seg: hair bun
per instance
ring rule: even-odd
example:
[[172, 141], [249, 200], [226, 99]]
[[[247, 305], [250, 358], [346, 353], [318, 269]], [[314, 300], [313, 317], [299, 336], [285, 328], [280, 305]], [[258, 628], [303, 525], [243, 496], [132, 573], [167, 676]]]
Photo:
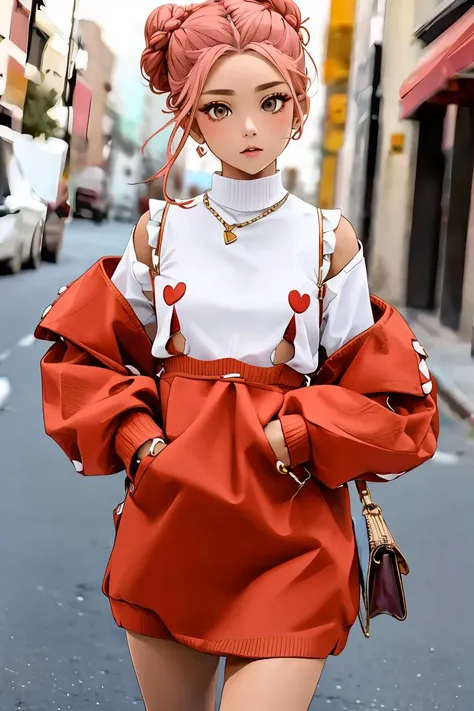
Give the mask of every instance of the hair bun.
[[142, 55], [141, 63], [142, 73], [149, 82], [150, 88], [155, 92], [162, 93], [170, 90], [167, 74], [166, 53], [173, 33], [180, 29], [183, 24], [194, 10], [195, 6], [183, 6], [172, 4], [168, 4], [157, 7], [149, 16], [145, 27], [145, 39], [146, 47]]
[[300, 32], [302, 21], [302, 17], [299, 9], [293, 0], [264, 0], [263, 4], [269, 9], [281, 15], [288, 24], [298, 33]]
[[168, 45], [173, 32], [178, 31], [190, 14], [186, 7], [170, 4], [159, 7], [149, 16], [145, 29], [145, 33], [146, 47], [155, 51], [159, 51], [165, 49]]

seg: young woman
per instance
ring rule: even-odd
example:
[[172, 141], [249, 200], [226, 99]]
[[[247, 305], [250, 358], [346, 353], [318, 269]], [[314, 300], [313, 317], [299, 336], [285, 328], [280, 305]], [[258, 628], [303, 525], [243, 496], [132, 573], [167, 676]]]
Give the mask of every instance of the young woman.
[[[148, 711], [209, 711], [214, 708], [218, 658], [227, 658], [221, 711], [303, 711], [309, 707], [327, 656], [341, 653], [358, 612], [358, 568], [347, 482], [360, 478], [383, 482], [421, 464], [434, 454], [438, 430], [435, 389], [425, 362], [426, 354], [396, 310], [369, 294], [362, 246], [339, 210], [319, 211], [285, 191], [276, 162], [291, 139], [300, 137], [310, 107], [300, 11], [292, 0], [217, 0], [191, 6], [162, 5], [148, 18], [142, 66], [154, 92], [166, 92], [175, 127], [163, 176], [166, 201], [154, 201], [136, 227], [122, 258], [104, 258], [68, 287], [45, 312], [36, 336], [55, 341], [42, 363], [46, 431], [59, 443], [81, 474], [94, 475], [127, 471], [127, 495], [115, 512], [116, 538], [103, 583], [116, 623], [126, 630], [131, 656]], [[165, 192], [168, 173], [190, 136], [220, 159], [223, 171], [213, 176], [210, 192], [190, 202], [177, 204]], [[325, 282], [322, 325], [319, 302], [321, 275]], [[173, 151], [179, 128], [183, 134]]]

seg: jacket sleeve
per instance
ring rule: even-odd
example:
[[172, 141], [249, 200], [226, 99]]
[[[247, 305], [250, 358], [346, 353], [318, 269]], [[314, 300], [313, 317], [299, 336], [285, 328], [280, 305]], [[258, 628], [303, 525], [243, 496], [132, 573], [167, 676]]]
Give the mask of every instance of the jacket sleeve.
[[106, 475], [129, 469], [131, 460], [136, 451], [144, 442], [155, 437], [163, 437], [160, 403], [150, 339], [140, 317], [146, 316], [147, 299], [143, 294], [143, 313], [126, 299], [113, 278], [116, 272], [122, 281], [131, 257], [128, 249], [120, 261], [116, 258], [102, 259], [76, 281], [60, 290], [58, 299], [47, 308], [35, 332], [36, 338], [55, 341], [41, 361], [41, 368], [45, 430], [62, 448], [79, 472], [85, 475]]
[[335, 488], [351, 480], [388, 481], [420, 465], [434, 455], [439, 430], [435, 382], [430, 378], [424, 356], [414, 350], [415, 338], [401, 316], [390, 306], [381, 323], [372, 328], [374, 323], [367, 282], [365, 263], [360, 257], [358, 263], [336, 277], [337, 283], [328, 282], [329, 304], [326, 309], [322, 342], [328, 353], [328, 370], [333, 372], [333, 378], [315, 378], [311, 386], [287, 393], [279, 415], [292, 467], [308, 463], [315, 476], [328, 487]]
[[124, 375], [104, 366], [88, 353], [68, 341], [53, 344], [41, 362], [45, 432], [62, 448], [73, 464], [77, 471], [85, 475], [106, 475], [129, 469], [131, 460], [137, 449], [147, 440], [156, 437], [163, 437], [160, 421], [160, 409], [156, 386], [151, 377], [131, 373]]

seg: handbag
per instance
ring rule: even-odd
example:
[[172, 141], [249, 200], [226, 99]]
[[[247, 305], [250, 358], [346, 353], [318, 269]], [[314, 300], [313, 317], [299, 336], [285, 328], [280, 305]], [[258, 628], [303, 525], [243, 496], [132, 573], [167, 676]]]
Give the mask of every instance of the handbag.
[[[358, 557], [360, 589], [359, 620], [365, 637], [370, 637], [370, 620], [382, 614], [387, 614], [402, 622], [407, 616], [407, 608], [402, 576], [409, 574], [409, 567], [406, 559], [398, 547], [384, 519], [382, 509], [373, 502], [371, 494], [366, 482], [357, 480], [353, 482], [362, 506], [361, 513], [353, 513], [353, 525]], [[318, 208], [319, 228], [319, 274], [318, 278], [319, 320], [321, 326], [323, 321], [324, 301], [326, 289], [324, 281], [324, 258], [323, 215]]]
[[353, 514], [353, 523], [359, 562], [360, 590], [359, 620], [365, 637], [370, 637], [370, 620], [382, 614], [387, 614], [402, 622], [407, 616], [407, 608], [402, 576], [409, 574], [409, 567], [406, 559], [397, 546], [383, 516], [382, 509], [374, 503], [366, 483], [356, 480], [355, 484], [362, 506], [362, 511], [358, 514]]

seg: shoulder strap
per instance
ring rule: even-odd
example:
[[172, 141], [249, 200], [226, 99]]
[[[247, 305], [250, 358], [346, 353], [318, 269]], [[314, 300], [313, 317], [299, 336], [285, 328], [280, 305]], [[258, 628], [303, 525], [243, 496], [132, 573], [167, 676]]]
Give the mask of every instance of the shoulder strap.
[[323, 221], [323, 215], [321, 209], [317, 208], [319, 227], [319, 254], [318, 277], [318, 284], [317, 282], [318, 289], [319, 311], [319, 324], [321, 327], [324, 307], [324, 300], [326, 292], [326, 287], [324, 283], [324, 244]]
[[159, 232], [156, 246], [152, 254], [152, 264], [151, 273], [152, 279], [160, 274], [160, 267], [161, 251], [165, 225], [170, 205], [171, 204], [167, 202], [162, 214], [161, 219]]

